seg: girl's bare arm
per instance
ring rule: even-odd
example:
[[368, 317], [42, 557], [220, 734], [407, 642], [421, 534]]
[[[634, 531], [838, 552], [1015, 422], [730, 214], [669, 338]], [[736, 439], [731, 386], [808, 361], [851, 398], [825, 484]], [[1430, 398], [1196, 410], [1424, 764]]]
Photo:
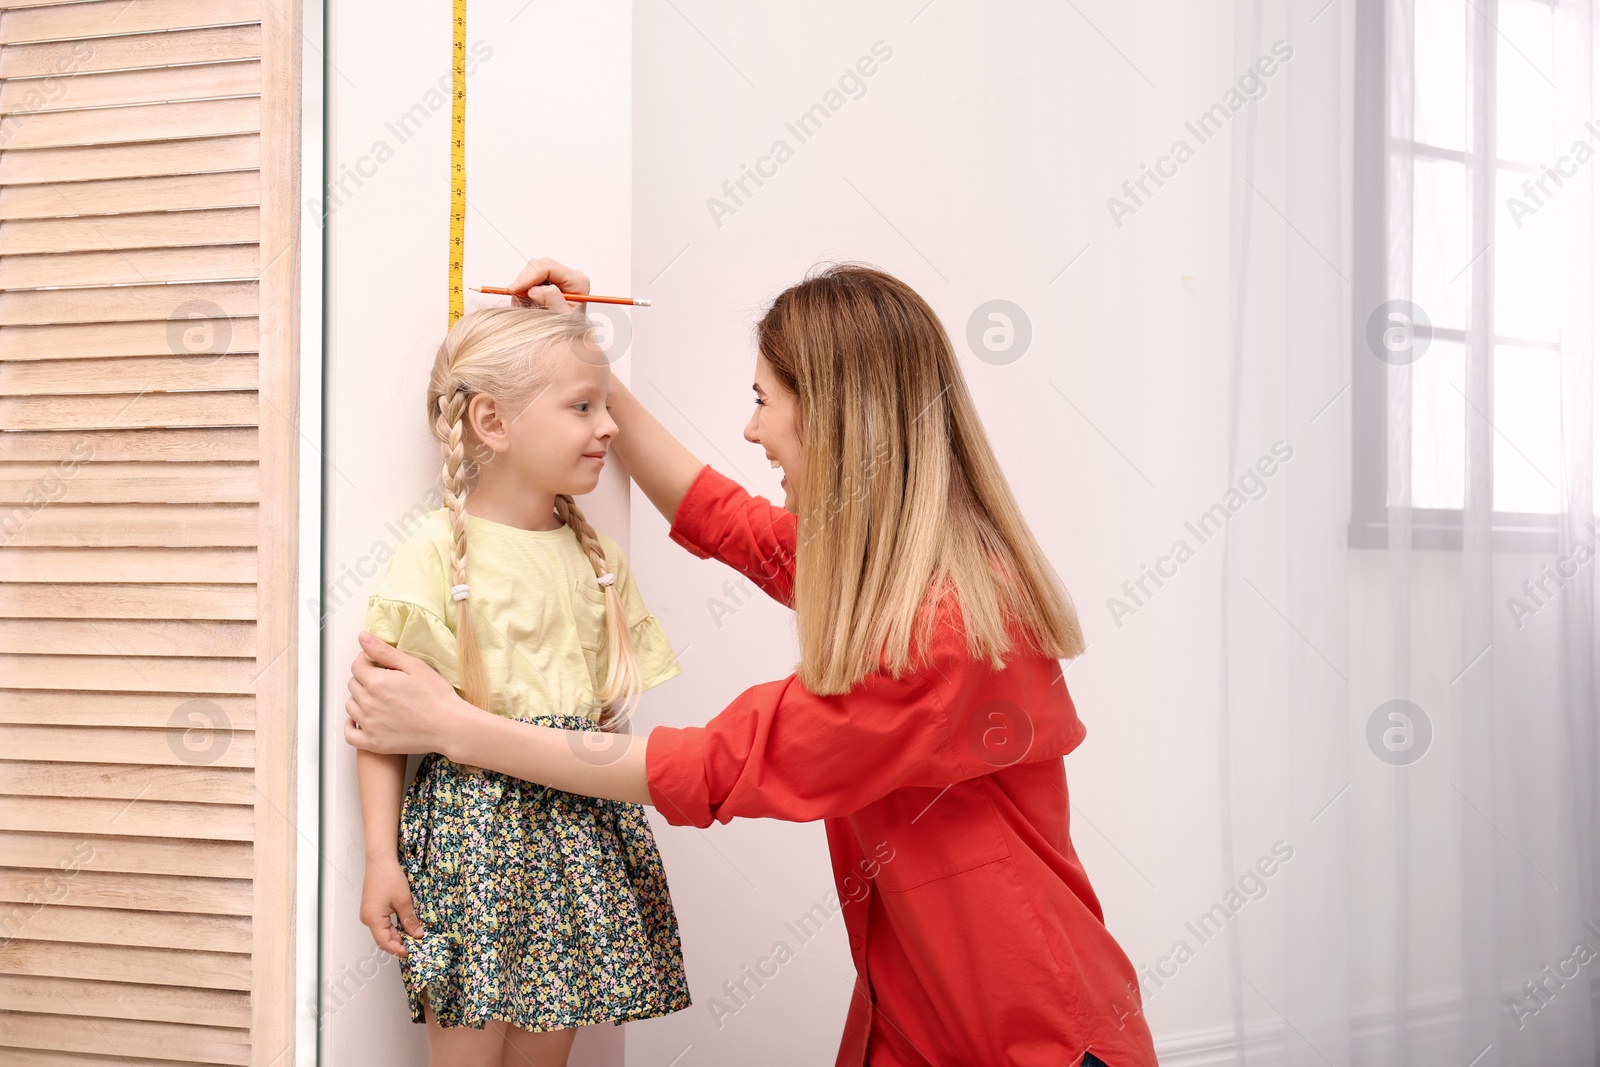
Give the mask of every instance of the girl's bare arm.
[[406, 762], [406, 755], [386, 755], [358, 750], [357, 757], [358, 784], [368, 863], [378, 860], [398, 862], [398, 831]]

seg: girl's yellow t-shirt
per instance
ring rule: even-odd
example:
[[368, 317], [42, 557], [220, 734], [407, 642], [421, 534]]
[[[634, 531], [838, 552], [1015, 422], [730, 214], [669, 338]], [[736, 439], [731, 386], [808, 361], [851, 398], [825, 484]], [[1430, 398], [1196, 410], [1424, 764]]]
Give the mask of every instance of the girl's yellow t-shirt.
[[[467, 514], [466, 567], [470, 598], [458, 602], [451, 597], [450, 524], [448, 507], [428, 513], [398, 549], [378, 590], [369, 597], [365, 630], [427, 663], [460, 691], [456, 630], [459, 607], [471, 604], [473, 626], [492, 691], [492, 712], [511, 718], [540, 713], [575, 714], [597, 721], [601, 715], [593, 694], [603, 685], [608, 663], [605, 635], [605, 592], [570, 526], [548, 531], [524, 530]], [[596, 531], [625, 612], [645, 689], [677, 676], [681, 670], [658, 619], [647, 610], [621, 549], [609, 535]]]

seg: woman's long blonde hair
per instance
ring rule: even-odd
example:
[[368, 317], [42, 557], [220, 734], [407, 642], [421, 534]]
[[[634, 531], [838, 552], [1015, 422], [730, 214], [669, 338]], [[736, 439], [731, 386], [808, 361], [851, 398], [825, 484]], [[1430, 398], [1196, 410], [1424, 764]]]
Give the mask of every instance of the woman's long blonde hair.
[[[468, 457], [467, 407], [473, 395], [484, 392], [515, 411], [532, 401], [554, 378], [553, 348], [565, 342], [582, 351], [592, 327], [582, 309], [562, 314], [539, 307], [485, 307], [460, 316], [439, 347], [430, 377], [427, 401], [429, 424], [443, 452], [443, 487], [451, 525], [451, 583], [468, 585], [467, 499], [484, 456]], [[641, 688], [641, 676], [622, 601], [615, 582], [604, 586], [608, 672], [595, 700], [602, 708], [601, 725], [616, 729], [628, 719]], [[474, 627], [470, 597], [457, 602], [457, 635], [463, 699], [481, 708], [492, 711], [490, 689]], [[554, 512], [574, 533], [598, 577], [608, 572], [603, 546], [571, 495], [557, 494]], [[568, 709], [529, 709], [565, 713]]]
[[884, 661], [893, 676], [925, 658], [933, 629], [928, 612], [950, 591], [957, 599], [970, 655], [1000, 669], [1011, 646], [1007, 620], [1017, 620], [1029, 644], [1041, 654], [1068, 659], [1083, 652], [1084, 641], [1073, 602], [1023, 518], [976, 413], [949, 338], [933, 309], [904, 282], [869, 265], [832, 264], [781, 293], [757, 325], [758, 348], [784, 386], [795, 394], [804, 473], [799, 493], [794, 605], [801, 655], [797, 674], [809, 690], [822, 696], [846, 692]]

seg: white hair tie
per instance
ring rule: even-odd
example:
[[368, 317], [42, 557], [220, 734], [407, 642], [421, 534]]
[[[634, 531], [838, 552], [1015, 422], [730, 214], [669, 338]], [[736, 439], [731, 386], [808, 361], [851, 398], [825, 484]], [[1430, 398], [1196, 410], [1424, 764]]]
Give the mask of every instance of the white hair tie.
[[469, 584], [457, 584], [452, 587], [452, 593], [454, 600], [459, 601], [468, 598]]
[[608, 572], [599, 576], [597, 580], [602, 587], [612, 585], [615, 580], [615, 573]]

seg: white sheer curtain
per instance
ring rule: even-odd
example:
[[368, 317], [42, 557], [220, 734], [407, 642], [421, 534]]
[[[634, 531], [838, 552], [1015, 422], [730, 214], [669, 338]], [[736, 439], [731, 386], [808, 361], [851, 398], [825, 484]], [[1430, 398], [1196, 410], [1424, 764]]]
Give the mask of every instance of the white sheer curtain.
[[1235, 56], [1241, 67], [1281, 37], [1295, 49], [1279, 94], [1262, 99], [1237, 135], [1233, 160], [1230, 479], [1235, 483], [1280, 441], [1292, 451], [1245, 522], [1228, 522], [1224, 590], [1221, 750], [1224, 869], [1236, 880], [1280, 839], [1293, 857], [1276, 865], [1252, 922], [1226, 924], [1237, 1062], [1347, 1065], [1597, 1065], [1600, 917], [1595, 861], [1597, 798], [1594, 412], [1595, 196], [1600, 132], [1593, 74], [1596, 24], [1593, 0], [1337, 0], [1291, 5], [1281, 0], [1237, 0]]

